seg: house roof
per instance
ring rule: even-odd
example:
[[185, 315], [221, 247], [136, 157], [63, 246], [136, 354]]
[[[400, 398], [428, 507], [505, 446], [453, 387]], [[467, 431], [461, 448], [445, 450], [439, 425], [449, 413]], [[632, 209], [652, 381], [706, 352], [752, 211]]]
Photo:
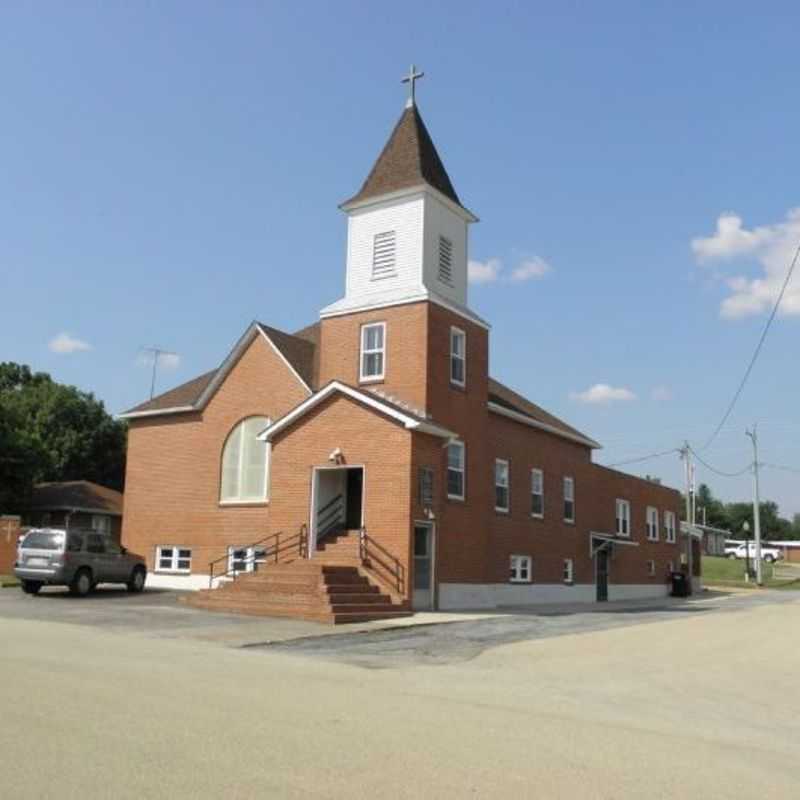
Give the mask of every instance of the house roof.
[[274, 422], [257, 437], [270, 442], [274, 436], [304, 416], [333, 394], [339, 393], [375, 411], [398, 421], [407, 429], [429, 434], [447, 439], [457, 438], [457, 434], [425, 417], [398, 401], [373, 392], [360, 390], [334, 379], [305, 400], [281, 418]]
[[490, 409], [493, 403], [497, 410], [506, 410], [530, 419], [536, 426], [594, 448], [601, 448], [597, 442], [498, 381], [490, 377], [489, 382], [489, 401]]
[[405, 109], [359, 192], [343, 205], [355, 203], [419, 185], [424, 183], [432, 187], [460, 206], [461, 203], [418, 110], [415, 104]]
[[33, 509], [42, 511], [55, 510], [81, 510], [120, 516], [123, 510], [123, 493], [89, 481], [78, 481], [41, 483], [34, 486], [30, 505]]
[[199, 410], [203, 408], [255, 336], [261, 334], [277, 352], [310, 393], [316, 385], [318, 369], [318, 350], [317, 346], [319, 322], [309, 326], [292, 335], [259, 322], [253, 322], [220, 366], [124, 412], [119, 416], [126, 418], [190, 412]]

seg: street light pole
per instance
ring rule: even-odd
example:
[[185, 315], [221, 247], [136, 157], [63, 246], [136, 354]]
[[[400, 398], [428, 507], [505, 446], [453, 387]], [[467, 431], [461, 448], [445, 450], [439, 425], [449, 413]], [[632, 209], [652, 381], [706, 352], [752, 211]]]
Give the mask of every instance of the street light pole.
[[755, 424], [752, 431], [746, 431], [746, 435], [752, 440], [754, 455], [753, 468], [754, 484], [753, 488], [754, 492], [753, 502], [754, 518], [755, 552], [756, 568], [756, 579], [757, 585], [762, 586], [763, 582], [761, 555], [761, 538], [759, 473], [758, 450], [757, 424]]
[[749, 538], [750, 524], [746, 519], [742, 524], [742, 528], [745, 538], [746, 579], [749, 583], [750, 577], [750, 555]]

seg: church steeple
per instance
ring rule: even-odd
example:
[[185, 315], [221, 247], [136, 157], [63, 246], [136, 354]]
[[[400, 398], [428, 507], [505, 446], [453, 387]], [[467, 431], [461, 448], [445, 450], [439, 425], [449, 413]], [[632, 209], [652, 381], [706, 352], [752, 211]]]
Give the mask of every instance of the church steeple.
[[401, 190], [425, 184], [435, 189], [460, 206], [460, 201], [447, 172], [424, 123], [415, 102], [411, 102], [405, 109], [373, 167], [358, 193], [342, 205], [345, 209], [352, 204]]

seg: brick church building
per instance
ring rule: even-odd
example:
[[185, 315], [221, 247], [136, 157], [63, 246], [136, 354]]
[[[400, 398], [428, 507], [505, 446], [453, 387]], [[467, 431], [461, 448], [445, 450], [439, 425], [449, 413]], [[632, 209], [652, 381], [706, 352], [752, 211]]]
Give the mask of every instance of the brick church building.
[[253, 321], [219, 367], [124, 413], [130, 424], [122, 543], [147, 557], [151, 585], [199, 589], [188, 602], [205, 607], [337, 621], [359, 620], [423, 609], [485, 608], [517, 604], [649, 597], [666, 594], [666, 574], [682, 563], [677, 524], [680, 498], [675, 490], [592, 463], [596, 442], [489, 375], [489, 324], [468, 307], [468, 227], [478, 220], [460, 201], [412, 97], [359, 192], [341, 206], [348, 223], [344, 297], [321, 310], [318, 322], [290, 334]]

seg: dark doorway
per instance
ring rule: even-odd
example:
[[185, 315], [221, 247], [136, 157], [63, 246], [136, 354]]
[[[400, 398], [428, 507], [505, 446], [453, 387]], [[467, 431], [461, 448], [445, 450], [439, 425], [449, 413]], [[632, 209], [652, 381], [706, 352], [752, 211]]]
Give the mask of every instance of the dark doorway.
[[597, 602], [606, 602], [608, 599], [608, 551], [605, 546], [601, 546], [595, 553], [596, 565], [596, 598]]
[[360, 529], [362, 525], [363, 503], [363, 468], [348, 468], [347, 473], [346, 496], [346, 516], [345, 527], [349, 530], [353, 530]]

